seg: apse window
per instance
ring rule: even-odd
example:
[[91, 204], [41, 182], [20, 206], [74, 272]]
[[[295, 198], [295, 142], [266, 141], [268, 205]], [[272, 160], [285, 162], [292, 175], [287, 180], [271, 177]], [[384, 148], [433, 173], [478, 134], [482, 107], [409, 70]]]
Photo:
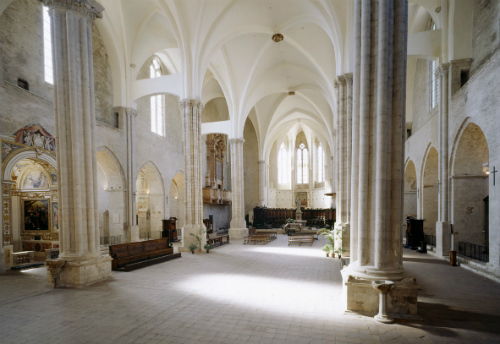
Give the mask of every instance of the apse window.
[[318, 160], [317, 158], [318, 164], [318, 169], [317, 182], [319, 183], [323, 183], [324, 181], [324, 152], [321, 144], [318, 147]]
[[45, 82], [54, 85], [53, 68], [52, 44], [51, 27], [51, 22], [49, 14], [49, 9], [43, 5], [43, 37], [44, 59], [44, 76]]
[[307, 184], [308, 182], [309, 177], [308, 170], [308, 150], [303, 142], [302, 142], [297, 150], [297, 184]]
[[289, 177], [290, 173], [289, 168], [290, 163], [289, 162], [288, 150], [285, 145], [286, 144], [282, 143], [278, 155], [278, 183], [281, 184], [288, 184], [289, 182]]
[[[150, 102], [151, 110], [151, 131], [161, 136], [165, 136], [165, 99], [164, 95], [158, 95], [151, 96]], [[162, 76], [161, 64], [158, 58], [154, 57], [150, 66], [150, 78], [154, 78]]]

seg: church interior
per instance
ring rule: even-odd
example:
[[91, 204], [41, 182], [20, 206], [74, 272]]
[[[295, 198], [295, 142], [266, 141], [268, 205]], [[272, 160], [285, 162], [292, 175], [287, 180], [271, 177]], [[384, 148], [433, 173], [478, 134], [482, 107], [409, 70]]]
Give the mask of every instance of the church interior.
[[0, 342], [13, 343], [433, 343], [500, 342], [500, 197], [500, 92], [500, 0], [0, 0], [0, 112], [2, 227], [0, 234]]

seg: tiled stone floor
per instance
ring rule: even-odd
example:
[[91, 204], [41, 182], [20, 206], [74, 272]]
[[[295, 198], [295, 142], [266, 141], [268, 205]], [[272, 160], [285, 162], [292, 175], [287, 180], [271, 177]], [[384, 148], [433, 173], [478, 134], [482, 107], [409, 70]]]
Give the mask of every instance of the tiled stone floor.
[[339, 260], [325, 257], [320, 248], [323, 244], [322, 240], [314, 242], [313, 247], [287, 247], [285, 235], [279, 235], [277, 240], [267, 245], [244, 246], [240, 240], [215, 249], [208, 254], [183, 254], [183, 258], [130, 272], [114, 272], [111, 280], [78, 289], [52, 289], [45, 282], [45, 267], [22, 272], [12, 271], [0, 276], [0, 343], [233, 343], [500, 343], [500, 289], [498, 284], [458, 267], [452, 267], [432, 257], [405, 250], [405, 266], [409, 274], [415, 276], [422, 289], [419, 298], [419, 313], [424, 320], [419, 321], [399, 320], [393, 325], [379, 324], [369, 317], [341, 314], [341, 280]]

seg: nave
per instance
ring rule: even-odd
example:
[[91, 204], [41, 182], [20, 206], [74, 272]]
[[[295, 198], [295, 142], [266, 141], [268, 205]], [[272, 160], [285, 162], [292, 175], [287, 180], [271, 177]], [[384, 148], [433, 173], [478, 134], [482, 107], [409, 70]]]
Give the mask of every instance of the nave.
[[286, 235], [278, 235], [278, 239], [266, 245], [243, 245], [241, 239], [202, 254], [183, 253], [183, 258], [130, 272], [113, 272], [110, 280], [79, 288], [53, 289], [46, 283], [45, 267], [21, 271], [10, 271], [5, 274], [0, 285], [0, 329], [1, 343], [240, 343], [500, 343], [500, 291], [496, 283], [459, 267], [450, 267], [445, 261], [404, 249], [404, 263], [408, 275], [415, 276], [420, 287], [418, 310], [422, 320], [397, 319], [395, 324], [389, 325], [376, 322], [373, 318], [356, 315], [344, 315], [341, 304], [342, 282], [339, 259], [326, 257], [320, 248], [325, 244], [322, 237], [311, 246], [288, 247]]

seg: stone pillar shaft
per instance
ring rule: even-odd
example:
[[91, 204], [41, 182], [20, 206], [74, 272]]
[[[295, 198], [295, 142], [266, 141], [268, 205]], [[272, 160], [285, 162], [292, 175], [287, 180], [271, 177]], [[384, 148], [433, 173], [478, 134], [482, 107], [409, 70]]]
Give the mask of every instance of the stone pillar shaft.
[[96, 155], [94, 135], [95, 119], [93, 61], [92, 50], [92, 27], [94, 18], [101, 17], [103, 8], [92, 0], [59, 2], [61, 1], [44, 0], [44, 4], [50, 7], [53, 46], [54, 84], [55, 95], [54, 100], [56, 120], [57, 144], [57, 159], [59, 174], [58, 184], [59, 190], [60, 230], [60, 256], [66, 258], [99, 256], [99, 243], [97, 201]]
[[231, 158], [231, 173], [232, 195], [232, 219], [230, 225], [229, 234], [234, 238], [241, 238], [248, 233], [244, 216], [245, 216], [244, 182], [243, 144], [245, 140], [242, 138], [229, 139]]
[[265, 206], [266, 204], [266, 163], [264, 160], [260, 160], [259, 163], [259, 196], [260, 206]]
[[402, 220], [404, 139], [407, 23], [407, 3], [403, 0], [379, 1], [365, 1], [357, 0], [355, 8], [355, 51], [356, 60], [353, 81], [354, 100], [353, 105], [352, 136], [353, 144], [351, 186], [351, 229], [352, 227], [350, 273], [359, 277], [371, 279], [383, 277], [387, 279], [403, 279], [400, 225]]
[[449, 63], [442, 65], [437, 72], [437, 76], [439, 77], [440, 87], [439, 121], [439, 130], [438, 134], [439, 138], [439, 177], [440, 181], [439, 196], [439, 215], [438, 217], [440, 222], [450, 222], [449, 213], [449, 187], [448, 154], [448, 105], [449, 83]]
[[203, 209], [202, 186], [202, 163], [201, 122], [201, 118], [203, 106], [202, 101], [195, 99], [185, 99], [180, 102], [183, 119], [183, 138], [185, 162], [185, 226], [203, 226]]

